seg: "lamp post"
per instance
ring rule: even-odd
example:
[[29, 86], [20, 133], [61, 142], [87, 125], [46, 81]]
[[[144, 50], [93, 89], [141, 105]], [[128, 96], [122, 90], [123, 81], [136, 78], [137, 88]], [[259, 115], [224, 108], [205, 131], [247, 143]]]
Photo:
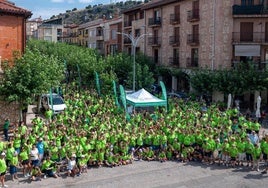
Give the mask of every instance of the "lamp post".
[[136, 76], [136, 63], [135, 65], [136, 48], [140, 39], [147, 35], [151, 35], [146, 33], [145, 33], [141, 35], [136, 37], [131, 34], [124, 33], [118, 32], [117, 33], [117, 34], [121, 34], [129, 39], [130, 39], [132, 47], [133, 63], [133, 92], [135, 92], [135, 88]]

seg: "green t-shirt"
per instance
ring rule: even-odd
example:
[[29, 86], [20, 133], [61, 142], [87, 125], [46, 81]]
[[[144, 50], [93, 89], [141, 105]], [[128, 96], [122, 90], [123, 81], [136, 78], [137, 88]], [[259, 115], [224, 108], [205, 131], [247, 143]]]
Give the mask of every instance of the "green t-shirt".
[[29, 156], [28, 151], [21, 151], [19, 155], [21, 159], [21, 160], [25, 161], [23, 160], [28, 160], [29, 158]]
[[6, 163], [4, 159], [0, 159], [0, 173], [2, 173], [6, 172], [7, 168], [7, 167]]
[[4, 129], [8, 129], [9, 128], [10, 122], [9, 121], [5, 121], [4, 125]]
[[18, 166], [18, 156], [13, 156], [11, 160], [10, 161], [10, 165], [17, 166]]

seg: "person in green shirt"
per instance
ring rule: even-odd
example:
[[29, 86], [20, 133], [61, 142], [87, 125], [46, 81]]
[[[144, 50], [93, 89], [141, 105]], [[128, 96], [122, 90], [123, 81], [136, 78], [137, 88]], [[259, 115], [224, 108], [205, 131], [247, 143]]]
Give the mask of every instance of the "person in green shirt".
[[263, 154], [263, 159], [266, 164], [266, 168], [265, 168], [263, 172], [262, 170], [262, 174], [267, 174], [268, 168], [268, 160], [267, 162], [268, 156], [268, 135], [265, 135], [262, 142], [261, 141], [261, 146]]
[[255, 170], [259, 172], [259, 163], [262, 152], [261, 149], [260, 144], [255, 144], [254, 147], [252, 155], [253, 161], [253, 165], [252, 170]]
[[23, 173], [24, 177], [28, 177], [30, 172], [30, 167], [31, 169], [30, 165], [29, 154], [28, 148], [27, 146], [23, 146], [21, 151], [19, 155], [19, 160], [21, 163], [23, 167]]
[[247, 166], [249, 166], [250, 162], [252, 166], [253, 164], [253, 154], [254, 146], [250, 140], [249, 137], [246, 141], [245, 146], [246, 158], [247, 162]]
[[164, 149], [161, 149], [158, 156], [158, 159], [161, 163], [167, 161], [166, 152]]
[[37, 180], [41, 181], [41, 177], [42, 173], [39, 167], [38, 166], [34, 166], [31, 171], [31, 175], [30, 180], [33, 181], [39, 181]]
[[12, 177], [12, 181], [14, 181], [14, 179], [18, 179], [17, 173], [17, 169], [19, 165], [18, 155], [19, 154], [15, 151], [13, 156], [11, 160], [10, 161], [10, 174]]
[[8, 132], [10, 124], [10, 120], [8, 118], [5, 120], [4, 127], [3, 125], [4, 131], [5, 141], [8, 141], [9, 137], [8, 139]]
[[5, 176], [7, 169], [7, 167], [5, 159], [5, 154], [3, 151], [0, 156], [0, 181], [2, 185], [2, 187], [7, 187], [7, 185], [5, 185]]

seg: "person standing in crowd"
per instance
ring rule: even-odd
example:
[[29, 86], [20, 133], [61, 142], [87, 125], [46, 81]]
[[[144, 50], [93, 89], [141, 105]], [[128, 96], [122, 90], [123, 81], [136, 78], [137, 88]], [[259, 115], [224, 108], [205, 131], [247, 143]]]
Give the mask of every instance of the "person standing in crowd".
[[36, 146], [37, 146], [38, 151], [39, 155], [39, 163], [41, 163], [43, 159], [45, 150], [43, 139], [41, 136], [38, 141]]
[[39, 156], [38, 149], [37, 149], [35, 144], [34, 143], [30, 152], [31, 164], [31, 168], [33, 168], [33, 167], [38, 165], [39, 163]]
[[4, 127], [4, 131], [5, 141], [8, 141], [8, 132], [10, 124], [10, 120], [8, 118], [5, 120]]
[[18, 153], [19, 152], [15, 151], [11, 160], [10, 161], [10, 174], [12, 177], [12, 181], [14, 181], [14, 179], [18, 179], [17, 171], [18, 165], [19, 167]]
[[2, 185], [2, 187], [7, 187], [9, 186], [5, 185], [5, 176], [7, 169], [7, 167], [5, 159], [5, 154], [3, 151], [0, 156], [0, 181]]

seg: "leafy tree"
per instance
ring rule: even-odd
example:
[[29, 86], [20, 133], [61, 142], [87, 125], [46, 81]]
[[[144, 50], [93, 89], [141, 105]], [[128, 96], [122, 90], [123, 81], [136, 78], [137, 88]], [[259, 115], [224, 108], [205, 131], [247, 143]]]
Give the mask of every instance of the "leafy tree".
[[13, 67], [6, 67], [4, 73], [3, 78], [0, 84], [0, 95], [5, 97], [6, 100], [10, 102], [15, 101], [19, 102], [21, 110], [25, 110], [29, 104], [33, 101], [34, 96], [39, 95], [45, 92], [48, 92], [52, 86], [59, 86], [61, 81], [63, 80], [63, 64], [53, 55], [49, 56], [41, 54], [38, 50], [32, 51], [26, 48], [26, 52], [22, 58], [16, 59]]

